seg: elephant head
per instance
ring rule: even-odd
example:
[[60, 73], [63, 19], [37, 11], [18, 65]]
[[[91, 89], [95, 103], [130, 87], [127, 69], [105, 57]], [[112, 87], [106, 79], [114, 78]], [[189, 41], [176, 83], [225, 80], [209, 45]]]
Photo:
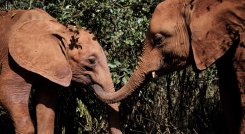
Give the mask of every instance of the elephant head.
[[[99, 85], [102, 89], [114, 89], [113, 83], [111, 77], [107, 63], [106, 57], [100, 45], [93, 34], [88, 30], [84, 28], [78, 29], [72, 26], [66, 27], [59, 23], [54, 19], [50, 17], [45, 17], [49, 19], [38, 19], [30, 20], [15, 24], [13, 27], [9, 37], [9, 50], [10, 54], [16, 63], [27, 70], [33, 72], [42, 76], [53, 82], [66, 87], [70, 85], [71, 81], [74, 81], [83, 85], [91, 85], [95, 84]], [[18, 12], [16, 18], [18, 17]]]
[[152, 16], [144, 44], [143, 51], [137, 66], [129, 80], [121, 89], [114, 93], [107, 93], [102, 90], [97, 90], [96, 92], [103, 101], [110, 102], [116, 102], [128, 96], [144, 82], [147, 75], [151, 73], [165, 74], [182, 68], [193, 63], [196, 69], [202, 70], [205, 69], [225, 54], [232, 45], [234, 40], [239, 39], [239, 32], [244, 32], [245, 26], [245, 2], [241, 0], [234, 1], [230, 0], [221, 1], [215, 0], [166, 0], [157, 6]]

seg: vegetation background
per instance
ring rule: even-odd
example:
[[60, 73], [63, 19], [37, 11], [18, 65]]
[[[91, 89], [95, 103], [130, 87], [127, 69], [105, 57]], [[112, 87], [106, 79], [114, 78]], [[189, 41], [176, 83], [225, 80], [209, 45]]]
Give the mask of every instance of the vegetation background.
[[[215, 66], [211, 66], [208, 70], [197, 73], [193, 71], [191, 67], [167, 75], [152, 79], [140, 90], [121, 102], [120, 108], [122, 129], [125, 134], [207, 134], [224, 133], [224, 122], [219, 97], [217, 73]], [[0, 0], [0, 10], [41, 8], [45, 10], [64, 24], [70, 24], [79, 25], [91, 29], [98, 38], [106, 53], [116, 89], [120, 88], [128, 79], [137, 62], [137, 58], [141, 52], [146, 31], [148, 27], [150, 17], [156, 6], [162, 0], [44, 0], [40, 1], [34, 0]], [[59, 94], [62, 98], [57, 108], [59, 112], [56, 121], [56, 133], [61, 134], [77, 134], [88, 133], [92, 134], [103, 133], [108, 133], [107, 112], [106, 104], [97, 99], [93, 92], [82, 88], [78, 89], [71, 86], [71, 90], [61, 90]], [[13, 133], [13, 127], [10, 119], [6, 111], [0, 106], [0, 134], [6, 134]], [[30, 105], [31, 115], [35, 118], [34, 112], [31, 100]]]

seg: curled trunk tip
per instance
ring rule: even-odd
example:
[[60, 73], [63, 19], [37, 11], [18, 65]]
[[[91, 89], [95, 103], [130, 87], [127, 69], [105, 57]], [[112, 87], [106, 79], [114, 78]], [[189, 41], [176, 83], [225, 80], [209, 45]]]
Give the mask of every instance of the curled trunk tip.
[[103, 89], [103, 88], [98, 85], [94, 85], [92, 86], [99, 99], [100, 99], [104, 102], [109, 103], [115, 103], [120, 101], [130, 95], [144, 82], [146, 74], [148, 74], [150, 71], [147, 72], [142, 69], [141, 66], [138, 65], [135, 70], [134, 72], [128, 81], [122, 88], [115, 92], [108, 92]]

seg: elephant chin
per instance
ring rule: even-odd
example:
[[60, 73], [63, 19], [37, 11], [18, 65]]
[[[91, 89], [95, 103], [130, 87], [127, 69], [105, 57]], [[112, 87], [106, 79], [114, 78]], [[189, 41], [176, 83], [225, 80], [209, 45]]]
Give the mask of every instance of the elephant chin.
[[97, 84], [93, 84], [92, 86], [91, 84], [92, 89], [96, 92], [95, 93], [99, 99], [104, 100], [104, 99], [100, 97], [100, 94], [105, 92], [105, 91], [101, 85]]
[[90, 86], [94, 89], [93, 90], [99, 91], [103, 91], [102, 85], [101, 87], [99, 84], [94, 84]]

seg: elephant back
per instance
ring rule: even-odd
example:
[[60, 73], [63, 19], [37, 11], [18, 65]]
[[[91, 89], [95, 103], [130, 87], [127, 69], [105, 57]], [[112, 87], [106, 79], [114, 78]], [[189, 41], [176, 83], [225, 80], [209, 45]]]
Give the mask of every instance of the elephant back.
[[11, 19], [13, 19], [15, 21], [15, 25], [18, 24], [20, 24], [28, 21], [37, 20], [57, 20], [51, 16], [46, 12], [40, 9], [35, 8], [37, 9], [27, 10], [15, 10], [11, 11], [10, 15]]

